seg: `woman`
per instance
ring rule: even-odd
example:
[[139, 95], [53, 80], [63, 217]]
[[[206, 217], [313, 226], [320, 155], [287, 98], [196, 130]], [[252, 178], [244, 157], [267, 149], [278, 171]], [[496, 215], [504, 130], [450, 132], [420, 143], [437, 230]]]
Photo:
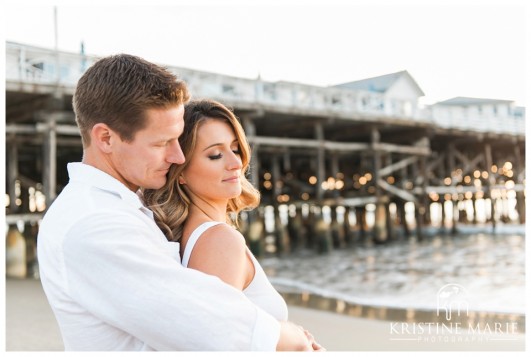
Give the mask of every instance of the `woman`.
[[[168, 179], [165, 186], [159, 190], [146, 190], [143, 195], [147, 205], [154, 212], [157, 223], [170, 241], [180, 242], [180, 252], [183, 265], [218, 277], [225, 282], [242, 291], [254, 303], [280, 321], [286, 321], [288, 316], [286, 303], [269, 282], [261, 266], [246, 246], [244, 237], [236, 230], [238, 213], [245, 209], [255, 208], [259, 202], [259, 193], [248, 181], [245, 176], [250, 160], [250, 148], [241, 125], [233, 113], [220, 103], [210, 100], [193, 101], [185, 106], [184, 123], [184, 131], [179, 141], [186, 160], [183, 165], [173, 165], [168, 174]], [[322, 349], [309, 333], [305, 331], [315, 350]]]

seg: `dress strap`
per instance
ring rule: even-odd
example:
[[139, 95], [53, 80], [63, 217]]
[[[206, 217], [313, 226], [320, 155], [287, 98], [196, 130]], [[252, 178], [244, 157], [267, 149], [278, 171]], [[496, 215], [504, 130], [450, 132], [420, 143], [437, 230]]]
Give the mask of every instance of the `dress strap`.
[[209, 221], [203, 223], [194, 230], [190, 236], [186, 245], [183, 255], [182, 260], [182, 264], [184, 267], [188, 267], [189, 260], [193, 249], [197, 241], [202, 234], [208, 229], [216, 225], [224, 223], [222, 222], [213, 221]]

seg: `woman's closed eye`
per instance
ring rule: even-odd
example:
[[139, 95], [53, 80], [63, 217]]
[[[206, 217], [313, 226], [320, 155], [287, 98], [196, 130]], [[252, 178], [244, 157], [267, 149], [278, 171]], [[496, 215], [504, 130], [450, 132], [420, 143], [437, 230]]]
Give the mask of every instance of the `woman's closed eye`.
[[[223, 157], [223, 153], [219, 153], [219, 154], [211, 155], [207, 156], [212, 160], [217, 160], [222, 158]], [[241, 151], [238, 149], [235, 149], [231, 150], [235, 155], [241, 156]]]
[[208, 155], [209, 159], [213, 160], [217, 160], [222, 158], [223, 157], [222, 153], [220, 153], [216, 155], [209, 155], [209, 157]]

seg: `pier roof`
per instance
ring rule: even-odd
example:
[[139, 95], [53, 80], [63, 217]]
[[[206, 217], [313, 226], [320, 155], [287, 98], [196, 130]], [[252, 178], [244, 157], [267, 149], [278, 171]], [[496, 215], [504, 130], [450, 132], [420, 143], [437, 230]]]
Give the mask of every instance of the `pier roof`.
[[343, 88], [364, 90], [373, 92], [384, 93], [388, 91], [400, 78], [405, 76], [411, 83], [417, 92], [419, 96], [424, 96], [424, 93], [420, 87], [409, 73], [405, 70], [393, 73], [361, 80], [349, 82], [340, 84], [334, 86]]
[[497, 104], [512, 103], [512, 100], [492, 99], [483, 98], [461, 97], [456, 97], [443, 101], [435, 103], [434, 105], [438, 105], [461, 106], [472, 105], [487, 104]]

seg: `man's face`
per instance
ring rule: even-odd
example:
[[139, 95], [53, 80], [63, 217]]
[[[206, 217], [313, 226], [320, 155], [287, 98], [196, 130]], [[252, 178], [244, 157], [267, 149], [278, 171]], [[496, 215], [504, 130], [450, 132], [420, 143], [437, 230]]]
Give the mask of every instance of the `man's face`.
[[112, 157], [113, 165], [119, 180], [135, 192], [140, 186], [147, 189], [159, 189], [165, 184], [168, 171], [172, 164], [183, 164], [185, 159], [177, 138], [183, 133], [184, 123], [183, 117], [184, 111], [184, 105], [168, 109], [147, 109], [147, 127], [137, 132], [132, 142], [118, 141], [113, 149]]

